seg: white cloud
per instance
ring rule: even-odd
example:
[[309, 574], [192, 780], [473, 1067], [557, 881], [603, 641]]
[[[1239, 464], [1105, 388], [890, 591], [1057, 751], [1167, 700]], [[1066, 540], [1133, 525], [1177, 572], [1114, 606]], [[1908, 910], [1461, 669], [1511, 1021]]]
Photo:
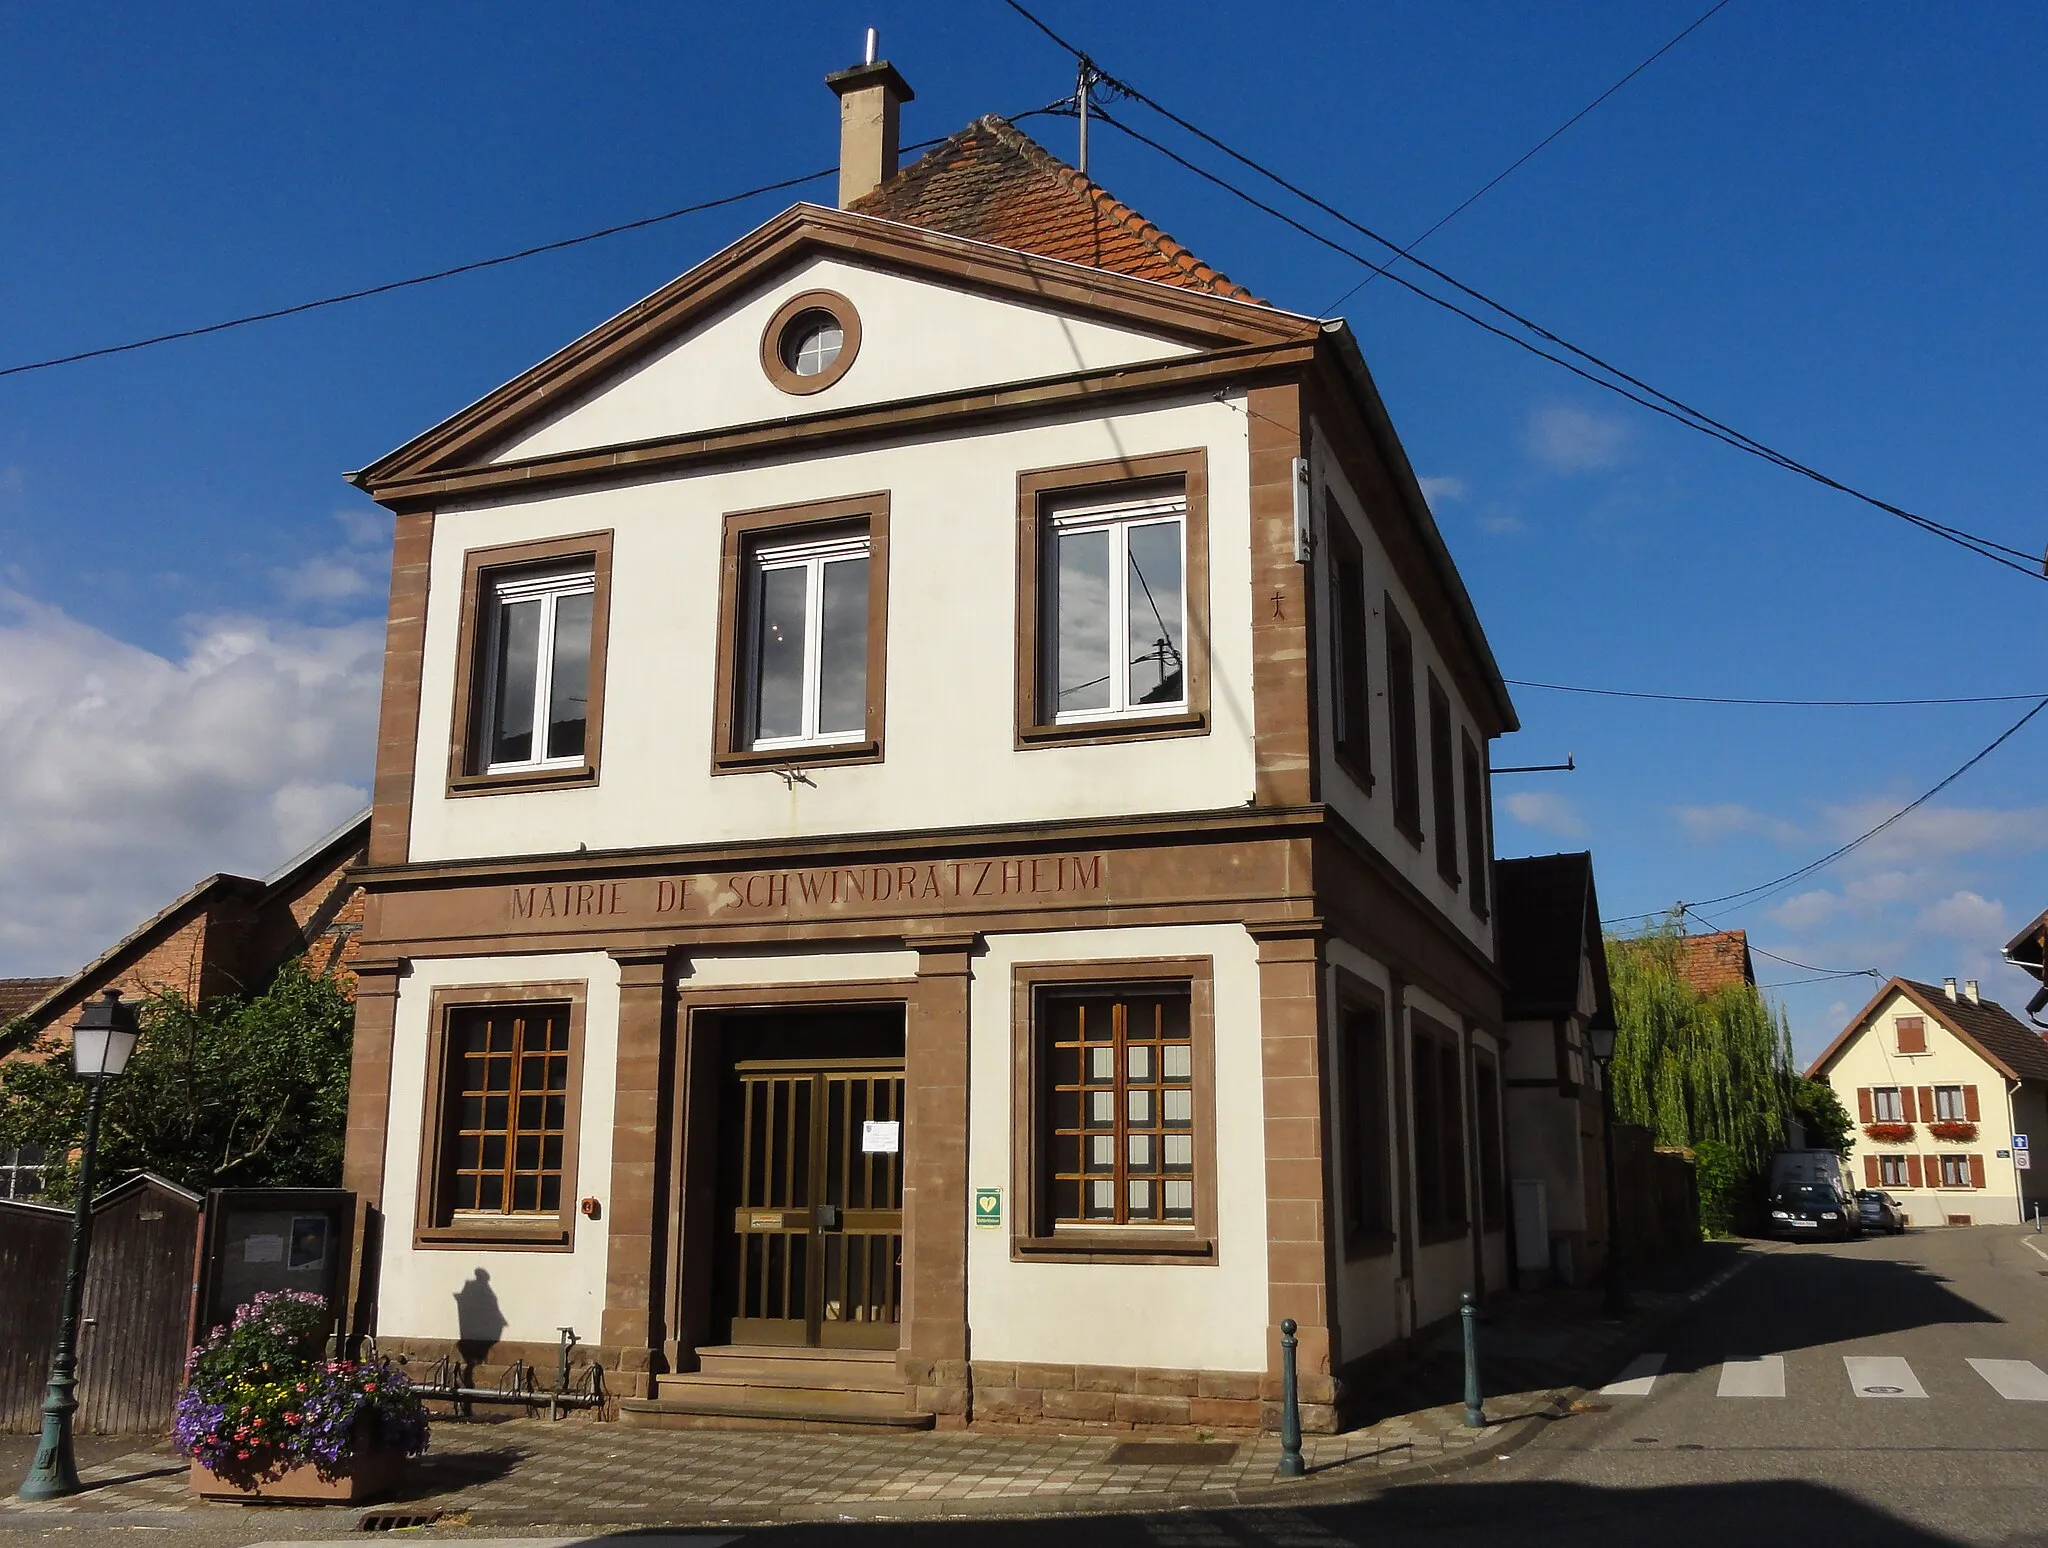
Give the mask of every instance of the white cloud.
[[342, 602], [373, 594], [384, 567], [381, 562], [366, 556], [344, 555], [322, 555], [309, 558], [294, 567], [273, 572], [273, 577], [286, 600], [302, 602]]
[[2011, 934], [2004, 905], [1970, 890], [1959, 890], [1925, 907], [1919, 916], [1922, 928], [1940, 935], [1993, 947], [2002, 944]]
[[9, 465], [0, 468], [0, 494], [11, 495], [20, 493], [26, 487], [26, 476], [19, 466]]
[[1797, 931], [1811, 928], [1830, 919], [1838, 910], [1840, 898], [1825, 889], [1816, 889], [1787, 898], [1767, 911], [1772, 919], [1787, 929]]
[[1800, 830], [1794, 825], [1737, 803], [1680, 806], [1671, 809], [1689, 839], [1698, 843], [1711, 843], [1734, 834], [1762, 834], [1780, 842], [1788, 842], [1800, 838]]
[[1564, 837], [1583, 837], [1589, 830], [1567, 797], [1549, 792], [1516, 792], [1508, 796], [1504, 803], [1511, 815], [1524, 826]]
[[235, 616], [194, 621], [180, 653], [162, 655], [131, 645], [16, 592], [0, 590], [0, 762], [8, 779], [0, 826], [0, 973], [55, 973], [75, 968], [206, 875], [221, 870], [261, 875], [363, 805], [374, 735], [383, 630], [374, 620], [317, 628]]
[[1433, 506], [1442, 501], [1454, 501], [1464, 499], [1467, 493], [1467, 484], [1461, 477], [1451, 476], [1419, 477], [1418, 483], [1427, 501]]
[[1492, 510], [1478, 518], [1479, 527], [1488, 534], [1500, 535], [1518, 532], [1525, 530], [1525, 523], [1519, 516], [1504, 510]]
[[364, 509], [350, 507], [336, 510], [333, 517], [343, 530], [345, 539], [351, 546], [389, 549], [392, 539], [394, 519], [391, 513], [380, 508]]
[[[1915, 810], [1862, 846], [1859, 851], [1864, 863], [1914, 863], [1974, 854], [2010, 854], [2048, 847], [2048, 805], [2007, 809], [1930, 806]], [[1898, 810], [1904, 802], [1885, 796], [1827, 807], [1822, 816], [1842, 842], [1870, 830]]]
[[1552, 404], [1533, 412], [1524, 433], [1524, 446], [1535, 459], [1557, 472], [1571, 473], [1608, 468], [1620, 462], [1629, 427], [1617, 416], [1600, 414], [1567, 405]]

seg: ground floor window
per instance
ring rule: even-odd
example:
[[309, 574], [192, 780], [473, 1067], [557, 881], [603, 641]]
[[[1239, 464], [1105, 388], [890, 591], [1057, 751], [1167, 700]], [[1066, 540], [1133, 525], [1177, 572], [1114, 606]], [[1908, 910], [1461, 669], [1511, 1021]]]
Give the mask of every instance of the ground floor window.
[[0, 1148], [0, 1199], [24, 1201], [38, 1198], [43, 1191], [45, 1179], [46, 1151], [42, 1146], [26, 1145]]
[[1344, 1165], [1343, 1194], [1346, 1246], [1360, 1249], [1388, 1239], [1392, 1231], [1386, 1061], [1387, 1055], [1383, 1019], [1377, 1005], [1346, 1005], [1342, 1013], [1343, 1045], [1340, 1051], [1343, 1110], [1341, 1118]]
[[1982, 1157], [1977, 1155], [1945, 1155], [1939, 1156], [1940, 1186], [1947, 1188], [1982, 1188], [1984, 1184]]
[[1208, 1251], [1213, 1230], [1215, 1167], [1207, 962], [1198, 976], [1173, 964], [1145, 964], [1146, 976], [1122, 982], [1118, 964], [1055, 966], [1019, 969], [1028, 1083], [1019, 1111], [1027, 1174], [1020, 1182], [1018, 1236], [1027, 1247], [1086, 1255], [1102, 1250]]
[[1425, 1235], [1454, 1233], [1467, 1223], [1464, 1109], [1459, 1050], [1454, 1035], [1417, 1019], [1411, 1039], [1411, 1074], [1418, 1229]]
[[578, 1119], [582, 984], [439, 991], [429, 1072], [432, 1086], [423, 1140], [421, 1207], [418, 1234], [423, 1242], [480, 1240], [566, 1244], [575, 1192], [575, 1130]]
[[1907, 1160], [1905, 1156], [1889, 1155], [1877, 1157], [1880, 1185], [1890, 1187], [1907, 1187], [1917, 1185], [1917, 1179], [1909, 1182]]
[[1490, 1053], [1475, 1049], [1473, 1056], [1474, 1121], [1477, 1128], [1481, 1220], [1486, 1231], [1505, 1227], [1506, 1215], [1501, 1118], [1500, 1082], [1496, 1061]]

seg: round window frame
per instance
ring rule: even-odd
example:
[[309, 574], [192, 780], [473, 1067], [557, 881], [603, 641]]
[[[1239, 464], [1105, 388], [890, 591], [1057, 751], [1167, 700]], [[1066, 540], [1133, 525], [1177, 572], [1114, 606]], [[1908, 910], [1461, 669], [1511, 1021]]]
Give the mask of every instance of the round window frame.
[[[842, 379], [858, 355], [862, 333], [859, 315], [848, 298], [831, 290], [812, 290], [797, 295], [784, 302], [770, 318], [762, 334], [760, 351], [762, 368], [773, 385], [790, 395], [805, 396], [826, 390]], [[784, 361], [783, 348], [790, 329], [805, 313], [824, 312], [836, 322], [843, 336], [839, 353], [830, 365], [815, 375], [800, 375]]]

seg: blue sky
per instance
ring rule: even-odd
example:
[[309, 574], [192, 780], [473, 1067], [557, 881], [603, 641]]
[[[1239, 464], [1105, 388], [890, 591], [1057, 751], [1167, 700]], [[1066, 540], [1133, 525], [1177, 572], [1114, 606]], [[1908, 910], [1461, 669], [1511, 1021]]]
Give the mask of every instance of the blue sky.
[[[466, 403], [791, 202], [783, 194], [490, 272], [282, 322], [0, 382], [0, 751], [13, 773], [0, 813], [0, 973], [64, 972], [210, 869], [266, 870], [355, 808], [366, 784], [387, 529], [340, 477]], [[917, 89], [905, 137], [939, 137], [983, 111], [1018, 113], [1072, 90], [1071, 63], [996, 0], [766, 6], [16, 7], [0, 23], [11, 88], [0, 100], [0, 367], [480, 258], [832, 165], [836, 108], [820, 77], [856, 59], [866, 24]], [[1660, 386], [1884, 497], [2034, 552], [2043, 544], [2048, 296], [2039, 284], [2048, 13], [2030, 6], [1879, 8], [1735, 1], [1426, 245], [1431, 260]], [[1379, 282], [1344, 301], [1509, 677], [1619, 688], [1748, 696], [1875, 697], [2048, 691], [2043, 587], [1644, 413]], [[1259, 34], [1241, 6], [1043, 3], [1042, 14], [1118, 73], [1388, 234], [1411, 239], [1699, 14], [1705, 3], [1287, 7]], [[1646, 704], [1525, 690], [1498, 763], [1579, 762], [1579, 772], [1498, 781], [1502, 854], [1591, 846], [1610, 914], [1729, 892], [1804, 864], [1920, 793], [2017, 718], [2021, 704], [1821, 712]], [[2044, 905], [2046, 714], [1914, 819], [1785, 895], [1725, 914], [1764, 947], [1819, 966], [1972, 977], [2015, 1006], [2027, 993], [1995, 948]], [[1329, 311], [1361, 271], [1106, 129], [1093, 142], [1095, 175], [1207, 259], [1281, 305]], [[1785, 989], [1801, 1052], [1814, 1052], [1872, 985], [1851, 978]], [[1073, 124], [1038, 118], [1025, 127], [1071, 157]], [[1763, 960], [1766, 983], [1809, 976]]]

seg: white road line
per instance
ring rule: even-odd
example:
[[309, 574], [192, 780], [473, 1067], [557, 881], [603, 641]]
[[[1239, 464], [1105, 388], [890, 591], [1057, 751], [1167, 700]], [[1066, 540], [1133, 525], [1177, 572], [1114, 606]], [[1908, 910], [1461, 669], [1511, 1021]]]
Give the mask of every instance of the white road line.
[[2048, 1402], [2048, 1375], [2030, 1361], [2011, 1359], [1985, 1359], [1971, 1358], [1966, 1361], [2003, 1399], [2018, 1401]]
[[1722, 1366], [1717, 1393], [1718, 1397], [1750, 1397], [1781, 1398], [1785, 1396], [1784, 1358], [1777, 1354], [1762, 1357], [1728, 1360]]
[[2029, 1240], [2025, 1235], [2018, 1239], [2032, 1251], [2043, 1258], [2048, 1260], [2048, 1250], [2034, 1241]]
[[1913, 1373], [1907, 1360], [1900, 1357], [1878, 1356], [1844, 1356], [1843, 1361], [1852, 1391], [1859, 1397], [1884, 1398], [1925, 1398], [1927, 1394]]
[[1600, 1389], [1602, 1396], [1648, 1396], [1652, 1391], [1654, 1383], [1664, 1364], [1666, 1356], [1660, 1353], [1646, 1353], [1638, 1356], [1621, 1372], [1615, 1381]]

